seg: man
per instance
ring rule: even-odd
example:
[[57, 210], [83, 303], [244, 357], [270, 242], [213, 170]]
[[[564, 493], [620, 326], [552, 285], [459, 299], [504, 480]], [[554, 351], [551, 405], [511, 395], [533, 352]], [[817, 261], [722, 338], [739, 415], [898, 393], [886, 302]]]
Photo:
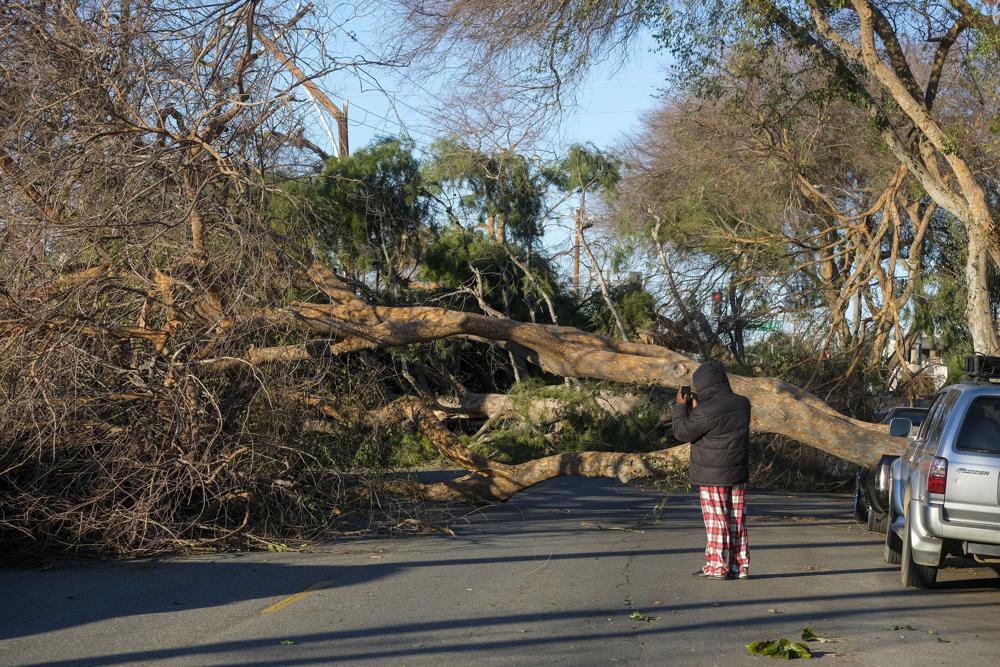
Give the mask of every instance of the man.
[[691, 483], [700, 486], [700, 500], [707, 536], [706, 565], [694, 575], [715, 581], [730, 578], [749, 579], [749, 553], [744, 510], [745, 488], [749, 472], [749, 432], [751, 405], [747, 398], [733, 392], [728, 380], [725, 367], [721, 362], [712, 360], [701, 364], [692, 376], [697, 399], [689, 402], [679, 389], [673, 410], [672, 427], [674, 435], [679, 441], [691, 443], [690, 467], [689, 471]]

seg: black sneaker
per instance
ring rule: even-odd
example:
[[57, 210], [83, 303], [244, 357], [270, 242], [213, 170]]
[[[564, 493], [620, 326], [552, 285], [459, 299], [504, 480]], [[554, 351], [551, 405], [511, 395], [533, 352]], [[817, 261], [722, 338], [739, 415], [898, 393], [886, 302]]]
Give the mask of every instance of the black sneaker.
[[716, 580], [721, 581], [727, 579], [727, 575], [722, 575], [706, 574], [703, 570], [699, 570], [691, 574], [696, 577], [708, 580]]

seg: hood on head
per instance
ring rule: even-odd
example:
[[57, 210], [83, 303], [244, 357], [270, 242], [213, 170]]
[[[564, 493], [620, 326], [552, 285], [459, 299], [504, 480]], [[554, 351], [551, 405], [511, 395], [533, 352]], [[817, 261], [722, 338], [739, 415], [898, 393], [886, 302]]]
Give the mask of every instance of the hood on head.
[[700, 365], [693, 375], [694, 388], [700, 400], [707, 400], [717, 395], [732, 392], [724, 364], [716, 360], [709, 360]]

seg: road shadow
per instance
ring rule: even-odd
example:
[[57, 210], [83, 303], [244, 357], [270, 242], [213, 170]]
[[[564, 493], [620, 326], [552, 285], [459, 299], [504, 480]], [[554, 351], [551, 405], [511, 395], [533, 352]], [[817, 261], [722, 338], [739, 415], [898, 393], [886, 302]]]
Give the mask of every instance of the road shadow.
[[[289, 562], [266, 562], [264, 554], [223, 556], [213, 560], [152, 561], [89, 567], [81, 566], [45, 572], [9, 571], [0, 573], [0, 589], [4, 590], [5, 603], [0, 609], [0, 640], [31, 636], [66, 628], [129, 616], [167, 614], [187, 609], [207, 608], [260, 599], [262, 609], [278, 598], [297, 593], [322, 581], [326, 588], [346, 587], [379, 580], [412, 570], [602, 559], [632, 560], [681, 554], [702, 555], [700, 546], [653, 549], [581, 550], [541, 556], [537, 553], [444, 558], [436, 550], [425, 560], [411, 558], [400, 562], [376, 562], [360, 565], [299, 565]], [[882, 571], [877, 568], [870, 570], [833, 570], [754, 575], [754, 579], [818, 576]], [[789, 543], [778, 545], [759, 545], [756, 550], [793, 549], [812, 547], [811, 543]], [[854, 547], [867, 543], [851, 541], [832, 543], [833, 549]]]
[[80, 566], [44, 572], [14, 571], [0, 572], [0, 588], [5, 596], [0, 611], [0, 640], [36, 635], [60, 629], [130, 616], [168, 614], [187, 609], [214, 607], [253, 599], [268, 600], [294, 594], [320, 581], [326, 581], [330, 587], [359, 583], [392, 575], [394, 567], [315, 566], [245, 560], [234, 554], [216, 560], [152, 561], [100, 566]]
[[[616, 607], [492, 616], [399, 624], [329, 632], [293, 634], [282, 640], [290, 645], [287, 651], [273, 638], [216, 642], [199, 645], [93, 656], [72, 660], [35, 663], [35, 667], [67, 667], [71, 665], [115, 665], [203, 657], [214, 664], [267, 664], [302, 665], [380, 661], [423, 656], [464, 654], [481, 656], [496, 651], [551, 651], [558, 646], [596, 645], [630, 635], [636, 639], [716, 628], [727, 637], [733, 635], [731, 618], [684, 622], [690, 612], [708, 607], [745, 607], [782, 606], [806, 602], [822, 608], [822, 618], [827, 621], [851, 617], [862, 619], [875, 614], [904, 615], [926, 609], [926, 598], [902, 591], [888, 594], [884, 592], [744, 599], [722, 603], [707, 601], [657, 607], [654, 622], [635, 624], [628, 630], [602, 631], [525, 635], [518, 628], [538, 628], [548, 623], [615, 617], [625, 619], [629, 610]], [[774, 614], [745, 615], [739, 623], [763, 635], [816, 622], [817, 611]], [[994, 601], [936, 604], [935, 609], [941, 613], [994, 607]], [[490, 639], [470, 640], [467, 630], [490, 627]], [[460, 640], [452, 636], [434, 643], [434, 633], [454, 633], [462, 636]], [[224, 663], [226, 654], [233, 654], [233, 663]], [[257, 662], [247, 652], [260, 652]], [[864, 603], [875, 599], [884, 604], [874, 605]], [[282, 651], [280, 660], [273, 655], [276, 650]], [[312, 655], [296, 656], [301, 651]]]
[[895, 568], [886, 566], [884, 567], [861, 568], [845, 569], [827, 569], [803, 570], [788, 572], [758, 574], [754, 573], [751, 580], [788, 579], [822, 576], [843, 576], [863, 574], [873, 574], [893, 571]]

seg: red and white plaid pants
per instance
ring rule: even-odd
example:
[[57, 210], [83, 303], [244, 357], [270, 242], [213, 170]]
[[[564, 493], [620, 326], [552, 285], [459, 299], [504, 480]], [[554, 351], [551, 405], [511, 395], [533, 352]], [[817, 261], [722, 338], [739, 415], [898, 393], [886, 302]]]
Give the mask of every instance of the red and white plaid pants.
[[747, 528], [745, 520], [745, 483], [728, 486], [700, 486], [700, 502], [707, 536], [705, 573], [713, 576], [737, 575], [744, 572], [749, 573], [749, 553]]

